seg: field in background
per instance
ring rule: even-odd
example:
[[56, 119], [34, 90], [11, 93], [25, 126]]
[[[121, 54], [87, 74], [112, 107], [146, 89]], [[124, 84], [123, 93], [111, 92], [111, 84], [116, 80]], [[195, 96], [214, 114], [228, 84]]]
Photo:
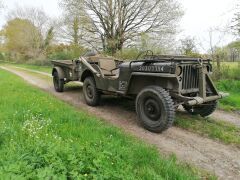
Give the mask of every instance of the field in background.
[[224, 91], [230, 93], [230, 96], [220, 101], [220, 108], [225, 110], [240, 111], [240, 62], [222, 62], [221, 65], [220, 73], [220, 77], [216, 77], [218, 72], [216, 64], [214, 62], [214, 67], [213, 65], [214, 71], [213, 78], [216, 83], [217, 87], [220, 91]]
[[98, 119], [83, 112], [78, 112], [74, 108], [39, 90], [27, 84], [17, 76], [0, 69], [1, 82], [0, 80], [0, 92], [5, 95], [0, 97], [0, 164], [0, 176], [4, 179], [10, 179], [25, 178], [29, 179], [44, 178], [77, 178], [95, 179], [93, 178], [138, 179], [142, 178], [149, 179], [200, 179], [201, 173], [186, 165], [180, 164], [175, 157], [164, 158], [153, 148], [133, 138], [126, 135], [120, 130], [109, 125]]

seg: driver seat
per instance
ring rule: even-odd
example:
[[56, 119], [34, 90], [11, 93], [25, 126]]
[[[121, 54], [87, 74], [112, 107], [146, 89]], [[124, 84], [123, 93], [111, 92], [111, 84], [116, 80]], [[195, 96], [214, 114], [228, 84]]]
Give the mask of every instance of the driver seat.
[[111, 78], [117, 78], [119, 75], [119, 69], [116, 64], [115, 60], [111, 58], [100, 58], [99, 61], [99, 66], [101, 71], [104, 76]]

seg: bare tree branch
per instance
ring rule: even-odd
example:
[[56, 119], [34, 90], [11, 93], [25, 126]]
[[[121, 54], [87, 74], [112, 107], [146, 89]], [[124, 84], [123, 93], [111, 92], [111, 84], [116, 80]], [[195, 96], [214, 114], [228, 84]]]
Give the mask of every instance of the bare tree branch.
[[[118, 50], [122, 50], [123, 46], [128, 40], [138, 36], [142, 33], [152, 32], [157, 33], [167, 33], [171, 34], [175, 33], [174, 29], [175, 29], [178, 21], [182, 14], [181, 8], [179, 4], [176, 0], [107, 0], [62, 0], [61, 4], [68, 12], [72, 12], [82, 14], [87, 17], [88, 21], [83, 27], [83, 28], [90, 33], [95, 33], [94, 37], [97, 33], [102, 41], [103, 49], [110, 52], [114, 53]], [[87, 29], [85, 27], [87, 23]]]

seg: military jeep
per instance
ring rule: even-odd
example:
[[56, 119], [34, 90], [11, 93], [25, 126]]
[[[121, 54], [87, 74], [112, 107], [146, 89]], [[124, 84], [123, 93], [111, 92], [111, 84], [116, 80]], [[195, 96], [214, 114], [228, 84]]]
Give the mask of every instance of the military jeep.
[[193, 115], [198, 115], [205, 117], [213, 113], [217, 106], [217, 101], [228, 94], [218, 92], [210, 77], [212, 70], [211, 60], [207, 59], [184, 57], [186, 56], [165, 56], [146, 53], [144, 56], [140, 56], [135, 60], [126, 62], [110, 57], [105, 57], [101, 55], [92, 54], [83, 56], [76, 60], [62, 61], [52, 61], [54, 66], [52, 72], [55, 91], [62, 92], [65, 84], [71, 81], [79, 81], [83, 83], [83, 95], [85, 100], [88, 105], [93, 106], [99, 105], [102, 94], [108, 94], [133, 98], [135, 101], [137, 115], [140, 122], [145, 128], [153, 132], [161, 132], [172, 126], [175, 116], [175, 110], [181, 104], [187, 112]]

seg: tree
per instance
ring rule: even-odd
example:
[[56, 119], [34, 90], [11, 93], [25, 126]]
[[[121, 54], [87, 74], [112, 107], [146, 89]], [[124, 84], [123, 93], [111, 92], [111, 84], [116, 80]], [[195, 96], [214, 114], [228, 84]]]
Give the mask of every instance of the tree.
[[227, 49], [229, 53], [229, 57], [225, 59], [228, 59], [233, 62], [239, 60], [240, 58], [240, 41], [234, 41], [232, 42], [226, 46]]
[[240, 9], [239, 7], [237, 14], [236, 12], [232, 21], [232, 24], [233, 22], [232, 26], [231, 26], [235, 34], [240, 35]]
[[7, 19], [10, 20], [18, 18], [21, 19], [26, 19], [28, 20], [42, 32], [40, 33], [45, 33], [46, 29], [49, 29], [49, 25], [51, 20], [51, 18], [47, 16], [45, 12], [41, 9], [32, 7], [24, 7], [16, 6], [16, 7], [8, 12]]
[[54, 37], [54, 29], [55, 28], [51, 27], [50, 28], [47, 32], [47, 33], [46, 37], [44, 41], [43, 48], [45, 50], [48, 48], [52, 41]]
[[16, 18], [7, 22], [7, 24], [4, 28], [3, 30], [3, 34], [5, 38], [5, 46], [8, 51], [11, 52], [12, 56], [14, 56], [14, 58], [35, 58], [40, 53], [42, 44], [42, 36], [37, 27], [32, 24], [29, 20]]
[[0, 0], [0, 11], [3, 7], [3, 2]]
[[78, 46], [80, 45], [80, 41], [82, 38], [82, 30], [81, 26], [80, 17], [76, 15], [75, 16], [71, 15], [64, 15], [65, 18], [60, 20], [60, 27], [58, 31], [58, 35], [61, 40], [66, 42], [72, 45]]
[[175, 33], [176, 25], [178, 21], [182, 14], [180, 6], [176, 0], [154, 0], [150, 1], [146, 0], [61, 0], [62, 4], [68, 12], [73, 12], [79, 14], [85, 18], [84, 28], [88, 33], [92, 33], [94, 38], [98, 37], [101, 41], [103, 50], [113, 53], [123, 48], [124, 43], [135, 38], [143, 33]]
[[196, 42], [195, 44], [195, 39], [190, 37], [188, 37], [179, 41], [181, 41], [181, 46], [180, 48], [182, 52], [182, 54], [186, 55], [190, 55], [190, 56], [197, 53]]
[[[18, 37], [20, 37], [20, 32], [33, 30], [34, 33], [26, 34], [25, 33], [25, 37], [27, 35], [29, 39], [30, 40], [23, 42], [27, 44], [28, 48], [31, 46], [32, 50], [28, 52], [25, 52], [26, 55], [30, 57], [39, 58], [37, 57], [43, 56], [44, 58], [47, 48], [50, 46], [54, 39], [55, 33], [55, 28], [54, 30], [55, 25], [51, 18], [50, 19], [42, 9], [30, 7], [26, 7], [22, 8], [23, 7], [16, 6], [14, 9], [9, 11], [7, 16], [8, 22], [10, 22], [7, 26], [11, 25], [10, 26], [10, 27], [14, 26], [14, 27], [19, 30], [14, 34]], [[16, 24], [20, 25], [20, 28], [23, 23], [22, 21], [24, 21], [27, 25], [28, 23], [26, 30], [19, 28]], [[24, 41], [26, 38], [22, 37]], [[9, 35], [7, 38], [10, 39]], [[30, 27], [29, 23], [30, 25], [31, 23], [31, 29]], [[32, 43], [36, 43], [34, 44], [30, 45]], [[16, 22], [14, 23], [10, 23], [12, 22]], [[35, 39], [34, 41], [32, 40]]]

